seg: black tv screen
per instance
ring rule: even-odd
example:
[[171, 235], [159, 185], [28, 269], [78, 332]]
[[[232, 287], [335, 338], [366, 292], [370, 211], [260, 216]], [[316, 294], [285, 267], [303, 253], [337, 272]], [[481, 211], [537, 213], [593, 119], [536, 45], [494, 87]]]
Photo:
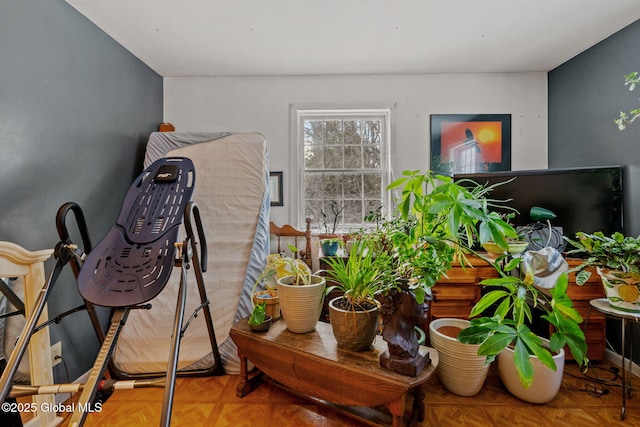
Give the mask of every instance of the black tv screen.
[[573, 239], [578, 231], [589, 232], [601, 231], [608, 235], [614, 232], [623, 232], [623, 169], [620, 165], [582, 168], [533, 170], [466, 174], [454, 175], [454, 180], [470, 179], [480, 184], [492, 184], [516, 178], [511, 182], [497, 187], [490, 194], [490, 198], [501, 200], [513, 199], [507, 204], [519, 212], [512, 222], [515, 226], [525, 226], [533, 223], [528, 212], [533, 206], [547, 209], [555, 213], [556, 217], [550, 221], [553, 227], [562, 227], [563, 235]]

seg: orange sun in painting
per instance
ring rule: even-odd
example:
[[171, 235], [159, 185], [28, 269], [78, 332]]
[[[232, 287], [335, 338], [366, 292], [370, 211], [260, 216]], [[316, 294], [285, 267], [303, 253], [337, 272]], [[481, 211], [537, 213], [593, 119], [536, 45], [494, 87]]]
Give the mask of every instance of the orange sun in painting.
[[441, 157], [444, 162], [449, 161], [449, 148], [468, 140], [467, 129], [469, 130], [477, 142], [483, 158], [486, 163], [498, 163], [502, 162], [502, 123], [498, 121], [478, 121], [476, 122], [443, 122], [441, 128]]

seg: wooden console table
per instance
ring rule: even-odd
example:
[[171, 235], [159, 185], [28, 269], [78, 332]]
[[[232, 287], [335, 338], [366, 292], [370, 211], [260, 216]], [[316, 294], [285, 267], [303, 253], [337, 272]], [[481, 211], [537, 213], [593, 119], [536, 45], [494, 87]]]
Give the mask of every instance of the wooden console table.
[[[338, 348], [329, 323], [318, 322], [316, 330], [305, 334], [290, 333], [283, 320], [274, 322], [269, 331], [260, 333], [252, 332], [244, 318], [231, 328], [230, 335], [237, 346], [241, 362], [241, 381], [238, 386], [237, 395], [242, 398], [250, 392], [263, 372], [278, 384], [295, 393], [322, 405], [327, 406], [371, 425], [391, 425], [395, 427], [422, 421], [424, 417], [424, 396], [423, 385], [437, 368], [439, 358], [436, 350], [426, 347], [419, 348], [421, 353], [429, 353], [431, 361], [415, 378], [379, 367], [379, 357], [388, 347], [378, 335], [372, 351], [354, 352]], [[261, 371], [250, 375], [247, 369], [248, 359]], [[385, 406], [390, 413], [373, 408]]]

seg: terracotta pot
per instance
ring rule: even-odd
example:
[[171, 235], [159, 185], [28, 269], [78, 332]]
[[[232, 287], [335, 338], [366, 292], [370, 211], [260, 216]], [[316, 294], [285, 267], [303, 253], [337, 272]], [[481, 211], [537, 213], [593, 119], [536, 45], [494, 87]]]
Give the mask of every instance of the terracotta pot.
[[[555, 372], [543, 364], [534, 356], [530, 356], [534, 371], [534, 375], [532, 384], [529, 388], [525, 389], [521, 383], [517, 373], [513, 358], [515, 352], [510, 348], [506, 348], [498, 355], [497, 360], [499, 374], [503, 383], [510, 393], [522, 400], [527, 402], [540, 404], [549, 402], [556, 396], [559, 391], [562, 381], [565, 357], [564, 349], [553, 356], [556, 367]], [[549, 341], [541, 337], [544, 345], [548, 348]]]
[[640, 313], [640, 275], [636, 273], [627, 273], [617, 270], [602, 269], [598, 267], [596, 270], [600, 277], [609, 303], [613, 308], [636, 313]]
[[330, 322], [332, 327], [333, 333], [339, 347], [354, 351], [362, 351], [370, 349], [376, 336], [379, 324], [379, 306], [366, 311], [349, 311], [336, 307], [336, 303], [344, 297], [340, 296], [329, 301], [329, 308]]
[[311, 285], [296, 286], [291, 284], [293, 276], [286, 276], [278, 279], [278, 290], [280, 301], [280, 306], [281, 314], [289, 330], [295, 333], [306, 333], [314, 330], [321, 313], [326, 282], [324, 277], [312, 275]]

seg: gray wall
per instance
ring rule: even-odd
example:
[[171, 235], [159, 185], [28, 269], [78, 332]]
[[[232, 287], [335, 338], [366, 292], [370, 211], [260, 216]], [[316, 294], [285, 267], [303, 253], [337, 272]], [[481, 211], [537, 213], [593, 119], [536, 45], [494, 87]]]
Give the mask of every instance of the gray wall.
[[[624, 84], [624, 76], [633, 71], [640, 71], [640, 20], [636, 22], [560, 66], [549, 73], [549, 126], [548, 147], [550, 168], [616, 164], [625, 166], [625, 233], [636, 236], [640, 234], [640, 122], [635, 123], [621, 133], [613, 122], [621, 112], [640, 107], [640, 87], [631, 93]], [[607, 339], [620, 354], [620, 322], [607, 320]], [[640, 328], [634, 328], [634, 361], [640, 362]]]
[[[162, 120], [163, 79], [62, 0], [3, 0], [0, 5], [0, 155], [2, 160], [0, 168], [0, 239], [16, 243], [30, 250], [53, 248], [58, 241], [55, 225], [56, 212], [63, 203], [73, 201], [82, 206], [94, 245], [114, 223], [121, 206], [122, 199], [132, 180], [140, 172], [146, 139]], [[99, 346], [85, 312], [75, 314], [51, 327], [52, 343], [62, 340], [62, 353], [72, 381], [91, 367]], [[49, 313], [57, 313], [82, 303], [70, 270], [66, 268], [65, 275], [57, 283], [49, 302]], [[56, 380], [67, 381], [62, 363], [55, 368]], [[46, 265], [47, 274], [53, 267], [52, 261]], [[101, 318], [106, 318], [108, 313], [101, 309]], [[74, 227], [72, 214], [68, 226]]]
[[640, 219], [637, 214], [640, 210], [640, 189], [637, 169], [640, 164], [640, 122], [634, 124], [621, 133], [613, 121], [621, 112], [640, 107], [640, 87], [631, 93], [624, 84], [624, 76], [633, 71], [640, 71], [640, 21], [637, 21], [550, 72], [548, 76], [549, 88], [548, 152], [550, 168], [600, 165], [622, 165], [626, 167], [627, 198], [625, 209], [625, 232], [634, 235], [640, 235]]

